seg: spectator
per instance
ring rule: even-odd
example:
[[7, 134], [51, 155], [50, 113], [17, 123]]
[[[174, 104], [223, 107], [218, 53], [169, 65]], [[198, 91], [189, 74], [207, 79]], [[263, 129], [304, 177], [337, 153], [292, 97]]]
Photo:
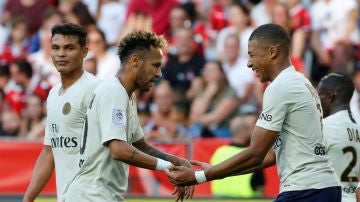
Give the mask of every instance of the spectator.
[[[51, 29], [54, 25], [59, 24], [63, 21], [63, 17], [62, 15], [56, 8], [52, 7], [48, 7], [44, 12], [43, 15], [41, 28], [40, 26], [38, 30], [36, 30], [36, 31], [32, 37], [30, 44], [29, 51], [31, 53], [38, 51], [41, 47], [40, 31], [43, 29]], [[46, 42], [49, 44], [50, 44], [50, 42]]]
[[94, 27], [88, 30], [88, 41], [89, 53], [88, 58], [94, 57], [97, 63], [96, 67], [96, 77], [101, 80], [105, 80], [114, 77], [115, 74], [119, 71], [120, 67], [120, 62], [118, 56], [110, 51], [107, 46], [105, 36], [103, 32], [99, 29]]
[[[244, 175], [236, 176], [214, 181], [211, 182], [211, 190], [213, 195], [217, 197], [234, 197], [247, 198], [258, 197], [262, 196], [262, 194], [264, 183], [264, 177], [262, 171], [256, 171], [256, 172]], [[233, 118], [230, 123], [230, 129], [232, 136], [231, 143], [228, 145], [224, 145], [216, 149], [210, 160], [211, 165], [215, 165], [221, 162], [246, 149], [250, 142], [252, 131], [255, 125], [257, 119], [257, 115], [246, 115], [242, 116], [238, 116]]]
[[36, 95], [37, 94], [33, 94], [28, 97], [26, 101], [26, 105], [22, 119], [19, 134], [19, 136], [24, 137], [28, 139], [36, 139], [43, 138], [45, 131], [45, 114], [46, 116], [44, 103], [40, 96]]
[[201, 95], [198, 95], [193, 102], [191, 106], [190, 117], [189, 117], [191, 124], [190, 128], [199, 128], [200, 131], [192, 130], [194, 131], [190, 136], [200, 137], [206, 127], [208, 129], [217, 137], [231, 137], [229, 126], [230, 120], [237, 115], [237, 109], [239, 101], [236, 94], [235, 90], [232, 89], [228, 83], [220, 62], [214, 61], [208, 61], [204, 67], [203, 77], [205, 84], [205, 88]]
[[117, 40], [121, 33], [124, 27], [127, 7], [126, 6], [122, 1], [116, 0], [98, 0], [97, 11], [96, 16], [95, 18], [97, 22], [97, 26], [105, 33], [106, 43], [111, 46], [116, 46]]
[[293, 19], [291, 18], [289, 10], [287, 4], [278, 2], [280, 3], [275, 4], [273, 8], [272, 15], [272, 23], [277, 24], [283, 27], [289, 34], [291, 38], [291, 53], [290, 55], [292, 64], [293, 64], [296, 70], [305, 74], [306, 74], [306, 69], [302, 58], [303, 56], [307, 41], [307, 33], [302, 29], [295, 29], [294, 25], [293, 24]]
[[257, 102], [255, 98], [254, 90], [256, 81], [256, 77], [250, 68], [247, 67], [247, 58], [244, 58], [241, 52], [240, 47], [239, 36], [236, 34], [230, 34], [225, 38], [224, 45], [224, 59], [222, 64], [223, 70], [230, 85], [236, 92], [241, 104], [239, 108], [241, 114], [254, 113], [258, 111], [257, 106], [258, 106]]
[[24, 17], [20, 16], [20, 17], [15, 18], [12, 22], [10, 33], [8, 40], [1, 49], [0, 60], [2, 63], [6, 63], [9, 64], [15, 61], [16, 60], [20, 60], [24, 59], [28, 56], [29, 42], [29, 20]]
[[0, 88], [3, 92], [7, 87], [10, 79], [10, 76], [9, 65], [5, 64], [4, 65], [0, 65]]
[[260, 2], [252, 7], [250, 14], [252, 21], [254, 27], [257, 27], [261, 25], [266, 24], [271, 22], [272, 15], [272, 11], [274, 6], [278, 1], [279, 0], [263, 0]]
[[210, 24], [210, 28], [216, 31], [217, 32], [226, 27], [230, 24], [228, 20], [229, 12], [230, 5], [233, 3], [233, 0], [219, 0], [214, 3], [211, 10], [209, 22]]
[[[293, 40], [294, 43], [299, 43], [299, 45], [297, 44], [293, 44], [292, 53], [293, 56], [292, 61], [293, 63], [300, 62], [304, 62], [304, 66], [306, 69], [307, 76], [309, 76], [311, 65], [310, 59], [311, 59], [311, 53], [309, 47], [310, 43], [311, 24], [311, 20], [310, 15], [307, 8], [304, 5], [303, 1], [299, 0], [288, 0], [286, 2], [288, 6], [291, 18], [292, 18], [292, 23], [293, 29], [298, 30], [302, 30], [300, 31], [304, 33], [301, 35], [306, 35], [301, 39]], [[300, 45], [303, 44], [305, 45], [305, 47]], [[300, 47], [296, 50], [295, 47]], [[306, 54], [306, 53], [310, 53], [310, 55]], [[299, 58], [297, 62], [296, 58]]]
[[216, 48], [219, 59], [223, 59], [226, 54], [225, 52], [224, 54], [224, 42], [226, 37], [230, 34], [237, 34], [240, 40], [239, 39], [240, 49], [239, 56], [248, 58], [247, 52], [248, 48], [247, 49], [248, 43], [248, 38], [249, 38], [252, 31], [253, 31], [253, 27], [251, 26], [250, 11], [243, 5], [239, 3], [235, 3], [231, 5], [229, 12], [229, 16], [230, 26], [223, 28], [219, 33], [217, 40]]
[[152, 31], [153, 23], [151, 16], [146, 13], [142, 11], [138, 11], [133, 13], [128, 17], [128, 19], [125, 24], [124, 28], [121, 34], [120, 33], [119, 41], [128, 34], [134, 31]]
[[47, 27], [43, 27], [39, 30], [40, 44], [40, 49], [37, 51], [29, 55], [27, 59], [31, 64], [33, 68], [33, 76], [41, 78], [47, 81], [51, 86], [55, 86], [56, 84], [60, 82], [60, 75], [58, 71], [54, 67], [54, 65], [51, 58], [51, 27], [45, 26]]
[[58, 8], [60, 12], [64, 15], [65, 22], [73, 23], [76, 24], [81, 25], [87, 29], [91, 27], [96, 25], [96, 21], [95, 20], [91, 15], [86, 5], [80, 1], [68, 0], [61, 0], [59, 3]]
[[205, 88], [205, 83], [202, 77], [195, 77], [191, 82], [190, 88], [186, 91], [186, 99], [190, 101], [193, 101], [196, 96], [202, 92]]
[[177, 134], [177, 122], [171, 117], [175, 99], [174, 94], [168, 81], [162, 80], [156, 87], [154, 91], [153, 99], [155, 107], [155, 110], [151, 112], [151, 119], [147, 126], [145, 126], [145, 130], [144, 132], [147, 138], [154, 139], [158, 139], [160, 140], [176, 138]]
[[43, 14], [48, 7], [51, 6], [46, 0], [29, 0], [25, 1], [21, 0], [8, 0], [4, 7], [4, 11], [1, 15], [1, 24], [7, 24], [11, 22], [13, 18], [14, 19], [20, 16], [23, 16], [30, 21], [29, 26], [29, 36], [30, 36], [38, 30], [41, 25], [42, 19]]
[[11, 110], [6, 110], [1, 113], [1, 121], [0, 136], [5, 137], [17, 137], [19, 134], [21, 119], [20, 115], [16, 112]]
[[352, 45], [360, 42], [360, 35], [358, 27], [356, 25], [359, 14], [359, 6], [357, 0], [349, 0], [345, 1], [339, 0], [317, 0], [312, 5], [310, 10], [312, 26], [311, 42], [311, 46], [314, 52], [315, 58], [315, 64], [313, 64], [311, 75], [312, 79], [316, 85], [321, 78], [330, 71], [337, 73], [348, 73], [348, 65], [352, 58], [353, 53], [352, 50]]
[[170, 41], [168, 49], [172, 49], [174, 45], [174, 36], [176, 29], [185, 27], [186, 28], [191, 28], [192, 24], [189, 14], [188, 14], [186, 9], [181, 5], [180, 5], [172, 8], [170, 12], [170, 28], [169, 37]]
[[[8, 104], [5, 99], [5, 94], [3, 89], [0, 89], [0, 114], [1, 114], [5, 111], [9, 110], [9, 108]], [[0, 121], [0, 127], [1, 125], [1, 119]]]
[[171, 119], [176, 121], [177, 123], [177, 138], [179, 138], [184, 139], [188, 137], [188, 133], [190, 125], [189, 117], [190, 111], [191, 102], [185, 99], [181, 99], [183, 100], [178, 100], [174, 103], [171, 116]]
[[97, 62], [95, 58], [93, 57], [89, 58], [88, 58], [84, 60], [84, 62], [83, 66], [84, 70], [94, 75], [95, 76], [97, 72]]
[[204, 57], [195, 52], [193, 47], [194, 41], [194, 37], [192, 29], [182, 28], [177, 29], [175, 34], [176, 52], [174, 53], [169, 53], [168, 57], [168, 61], [163, 69], [163, 78], [169, 81], [172, 87], [176, 94], [176, 99], [185, 97], [185, 93], [190, 87], [191, 81], [196, 77], [200, 76], [201, 71], [205, 62]]
[[174, 7], [181, 4], [176, 0], [129, 0], [127, 14], [126, 13], [126, 18], [128, 19], [132, 13], [140, 11], [142, 11], [148, 14], [151, 18], [153, 23], [151, 24], [153, 25], [152, 29], [155, 33], [159, 34], [163, 34], [167, 37], [168, 32], [169, 34], [170, 27], [169, 22], [170, 16], [170, 10]]
[[13, 88], [9, 88], [5, 93], [7, 102], [9, 103], [10, 108], [19, 114], [22, 115], [24, 107], [25, 107], [27, 98], [33, 94], [38, 94], [44, 102], [46, 99], [48, 94], [51, 87], [49, 83], [36, 76], [33, 76], [33, 72], [31, 64], [25, 60], [23, 60], [10, 64], [10, 72], [12, 81], [15, 83]]

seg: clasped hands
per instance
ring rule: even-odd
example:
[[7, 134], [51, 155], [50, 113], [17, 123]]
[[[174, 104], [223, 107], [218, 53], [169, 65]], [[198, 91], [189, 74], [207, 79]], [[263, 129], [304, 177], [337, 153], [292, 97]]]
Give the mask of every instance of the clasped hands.
[[[187, 193], [192, 192], [190, 197], [189, 194], [185, 194], [185, 199], [192, 198], [194, 187], [190, 185], [193, 185], [197, 184], [197, 182], [195, 176], [195, 169], [184, 166], [177, 166], [173, 165], [168, 168], [169, 169], [165, 171], [171, 183], [175, 185], [176, 187], [175, 191], [172, 193], [173, 195], [180, 192], [184, 192], [184, 189], [191, 189], [191, 191], [185, 191], [185, 193]], [[202, 170], [212, 167], [213, 166], [207, 163], [194, 160], [190, 160], [190, 163], [194, 166], [198, 166]], [[175, 201], [183, 200], [184, 197], [179, 198], [179, 194], [177, 198]]]

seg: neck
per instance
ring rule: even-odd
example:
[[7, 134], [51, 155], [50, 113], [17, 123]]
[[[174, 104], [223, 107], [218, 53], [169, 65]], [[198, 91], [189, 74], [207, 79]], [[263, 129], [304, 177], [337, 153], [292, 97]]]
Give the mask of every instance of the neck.
[[347, 110], [351, 108], [350, 107], [348, 104], [341, 104], [339, 105], [338, 105], [330, 110], [330, 114], [334, 114], [335, 113], [343, 110]]
[[68, 74], [61, 74], [62, 91], [64, 91], [77, 81], [82, 75], [84, 71], [82, 70], [84, 69], [79, 69], [82, 71], [78, 71], [72, 72]]
[[127, 92], [129, 98], [130, 98], [132, 94], [136, 89], [136, 88], [132, 81], [131, 82], [131, 78], [130, 76], [126, 76], [126, 74], [124, 71], [122, 74], [118, 74], [117, 77]]
[[282, 71], [290, 66], [291, 66], [290, 60], [286, 60], [281, 63], [277, 64], [276, 63], [273, 65], [279, 67], [272, 73], [274, 74], [270, 76], [270, 78], [271, 80], [269, 81], [273, 81]]

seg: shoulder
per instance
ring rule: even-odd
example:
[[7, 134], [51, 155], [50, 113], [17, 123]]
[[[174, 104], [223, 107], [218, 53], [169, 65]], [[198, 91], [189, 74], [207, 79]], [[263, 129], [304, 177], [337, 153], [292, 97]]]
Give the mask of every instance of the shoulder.
[[63, 84], [59, 83], [57, 84], [50, 89], [48, 97], [52, 96], [54, 93], [58, 92], [62, 85]]
[[102, 95], [101, 94], [112, 96], [118, 94], [127, 94], [125, 89], [124, 88], [117, 79], [116, 77], [100, 82], [99, 83], [95, 89], [95, 93], [98, 95]]

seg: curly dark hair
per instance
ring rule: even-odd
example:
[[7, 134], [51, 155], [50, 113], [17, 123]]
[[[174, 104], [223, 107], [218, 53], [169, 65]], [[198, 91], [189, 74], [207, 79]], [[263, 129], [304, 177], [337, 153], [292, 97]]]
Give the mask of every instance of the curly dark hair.
[[123, 38], [120, 42], [118, 46], [118, 54], [120, 58], [120, 60], [122, 64], [126, 63], [132, 54], [136, 53], [145, 58], [149, 54], [151, 47], [158, 48], [164, 48], [168, 45], [163, 35], [158, 35], [153, 32], [137, 31], [130, 33]]

